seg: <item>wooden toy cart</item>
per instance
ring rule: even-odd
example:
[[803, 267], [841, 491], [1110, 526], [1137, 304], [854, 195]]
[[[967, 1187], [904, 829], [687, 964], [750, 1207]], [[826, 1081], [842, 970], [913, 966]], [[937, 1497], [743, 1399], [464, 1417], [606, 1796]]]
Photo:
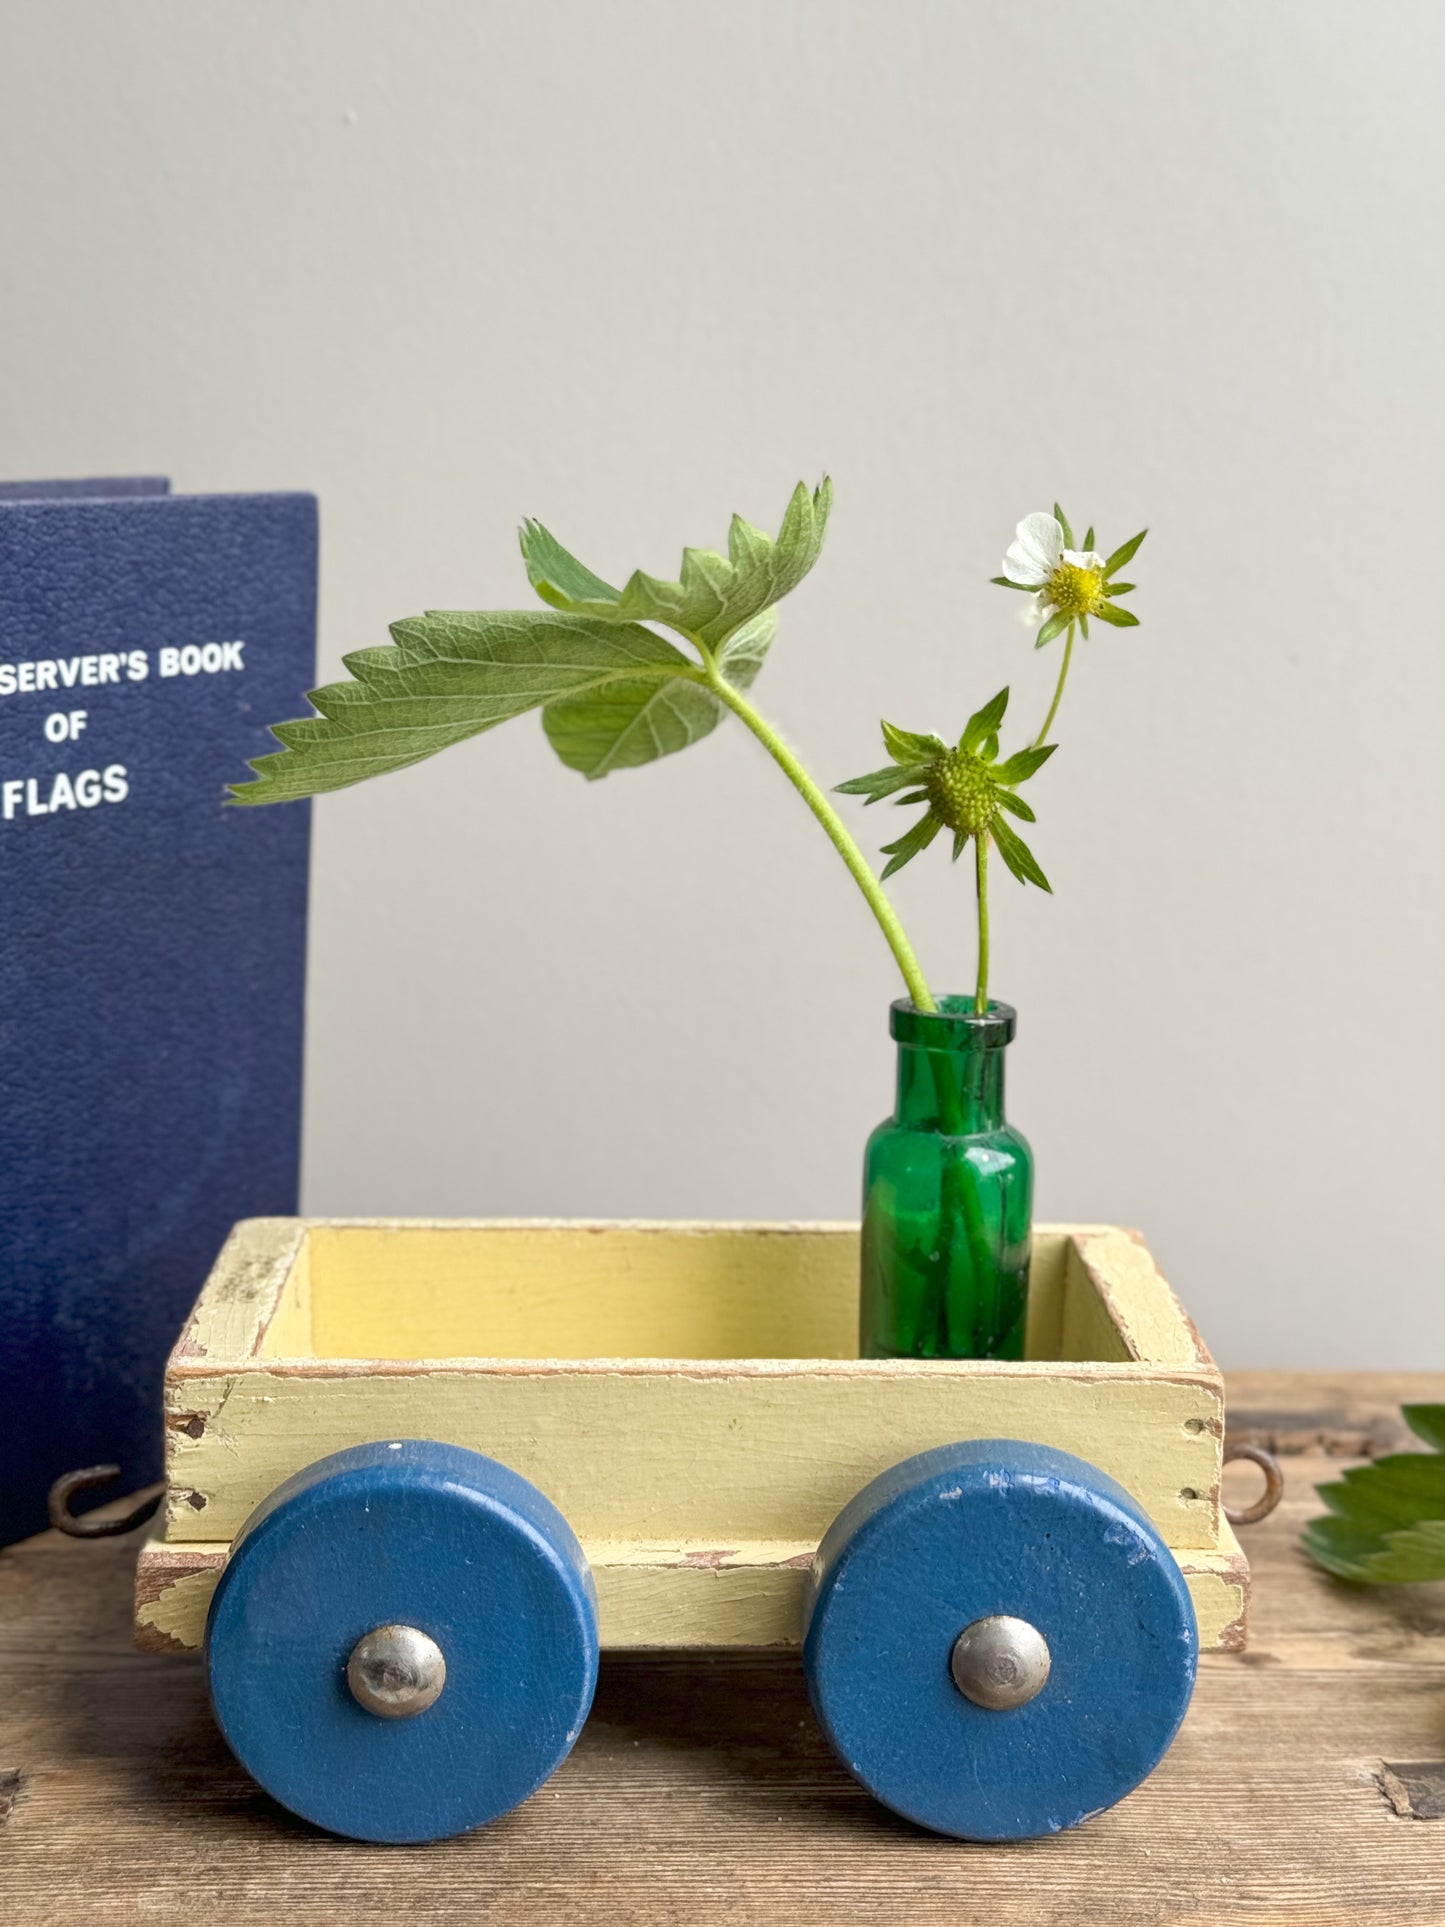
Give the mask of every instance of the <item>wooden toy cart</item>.
[[212, 1272], [166, 1371], [167, 1476], [163, 1529], [140, 1555], [136, 1637], [147, 1650], [205, 1651], [217, 1718], [240, 1759], [279, 1800], [322, 1826], [361, 1838], [420, 1841], [482, 1824], [530, 1795], [571, 1749], [591, 1701], [599, 1648], [802, 1647], [815, 1709], [847, 1765], [887, 1804], [935, 1830], [971, 1838], [1016, 1838], [1073, 1824], [1131, 1791], [1165, 1752], [1188, 1704], [1199, 1649], [1243, 1647], [1249, 1574], [1221, 1506], [1223, 1391], [1220, 1373], [1137, 1234], [1105, 1226], [1037, 1229], [1024, 1363], [859, 1360], [856, 1227], [259, 1220], [239, 1224]]

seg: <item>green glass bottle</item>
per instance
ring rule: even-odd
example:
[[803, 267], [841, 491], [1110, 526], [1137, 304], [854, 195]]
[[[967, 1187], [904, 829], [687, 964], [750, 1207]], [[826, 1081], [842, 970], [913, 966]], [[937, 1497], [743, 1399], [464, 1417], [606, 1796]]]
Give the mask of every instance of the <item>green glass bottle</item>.
[[979, 1358], [1020, 1359], [1023, 1355], [1030, 1251], [1033, 1159], [1026, 1139], [1007, 1124], [1004, 1113], [1004, 1053], [1015, 1032], [1015, 1011], [992, 1001], [985, 1015], [975, 1014], [971, 997], [947, 997], [936, 1012], [923, 1012], [906, 999], [892, 1004], [890, 1030], [899, 1047], [896, 1114], [872, 1132], [865, 1155], [859, 1350], [864, 1357]]

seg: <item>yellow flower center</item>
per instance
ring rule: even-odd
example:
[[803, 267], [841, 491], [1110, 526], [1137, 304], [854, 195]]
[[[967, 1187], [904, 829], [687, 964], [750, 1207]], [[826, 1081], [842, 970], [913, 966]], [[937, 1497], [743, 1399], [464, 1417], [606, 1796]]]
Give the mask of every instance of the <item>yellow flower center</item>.
[[1044, 593], [1054, 609], [1071, 617], [1094, 615], [1106, 599], [1102, 574], [1098, 571], [1062, 562], [1050, 575]]
[[931, 810], [950, 830], [978, 835], [988, 828], [996, 813], [995, 786], [986, 766], [980, 759], [962, 750], [954, 749], [935, 760], [929, 770], [925, 785]]

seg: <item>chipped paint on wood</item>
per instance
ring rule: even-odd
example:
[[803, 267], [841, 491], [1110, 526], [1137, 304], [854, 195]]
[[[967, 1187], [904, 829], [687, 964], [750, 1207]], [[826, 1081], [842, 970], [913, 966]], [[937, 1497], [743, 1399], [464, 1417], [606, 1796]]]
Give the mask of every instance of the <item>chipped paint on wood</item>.
[[[804, 1597], [816, 1548], [813, 1543], [751, 1541], [729, 1548], [637, 1541], [583, 1542], [597, 1589], [601, 1642], [608, 1649], [791, 1647], [799, 1643]], [[143, 1549], [137, 1571], [136, 1640], [142, 1650], [174, 1652], [200, 1648], [211, 1593], [227, 1555], [226, 1544], [197, 1542], [181, 1547], [153, 1540]], [[1218, 1552], [1180, 1554], [1179, 1561], [1194, 1601], [1203, 1650], [1237, 1650], [1242, 1645], [1248, 1588], [1248, 1571], [1236, 1542]]]

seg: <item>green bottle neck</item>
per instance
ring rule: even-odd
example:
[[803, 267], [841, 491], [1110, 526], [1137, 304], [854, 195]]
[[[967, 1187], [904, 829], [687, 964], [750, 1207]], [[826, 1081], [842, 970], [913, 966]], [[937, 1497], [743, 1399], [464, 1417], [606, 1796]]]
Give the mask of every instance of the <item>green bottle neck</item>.
[[971, 998], [951, 997], [943, 999], [937, 1012], [919, 1012], [905, 999], [893, 1005], [890, 1028], [898, 1046], [896, 1122], [907, 1128], [940, 1131], [949, 1136], [985, 1134], [1004, 1127], [1004, 1049], [1014, 1034], [1015, 1012], [1008, 1006], [993, 1003], [982, 1017], [973, 1012]]
[[945, 1129], [949, 1135], [975, 1135], [1004, 1127], [1004, 1053], [998, 1049], [967, 1052], [937, 1052], [903, 1046], [898, 1051], [896, 1119], [900, 1125], [923, 1129]]

